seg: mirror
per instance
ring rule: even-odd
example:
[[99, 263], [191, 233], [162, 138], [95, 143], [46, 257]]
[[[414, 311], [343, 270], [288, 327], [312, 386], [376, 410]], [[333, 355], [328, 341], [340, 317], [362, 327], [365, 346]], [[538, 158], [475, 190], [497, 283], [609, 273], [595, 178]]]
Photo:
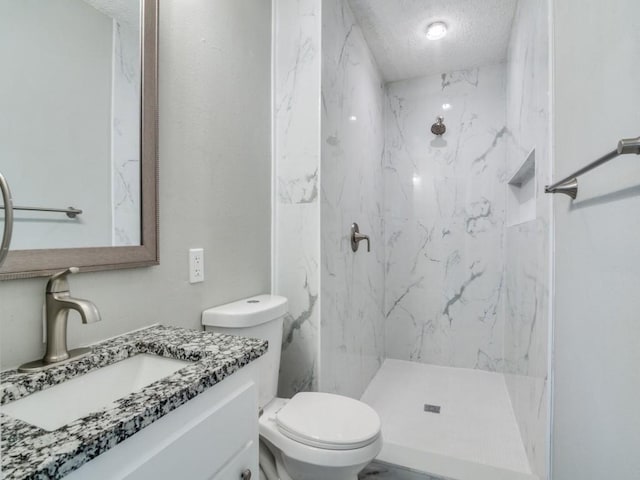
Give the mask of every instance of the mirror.
[[[8, 0], [0, 3], [0, 58], [7, 68], [0, 81], [0, 168], [10, 185], [14, 208], [13, 234], [10, 251], [0, 271], [0, 279], [20, 278], [45, 275], [61, 268], [76, 266], [85, 271], [153, 265], [158, 263], [157, 234], [157, 0]], [[4, 222], [4, 210], [0, 210], [0, 222]]]

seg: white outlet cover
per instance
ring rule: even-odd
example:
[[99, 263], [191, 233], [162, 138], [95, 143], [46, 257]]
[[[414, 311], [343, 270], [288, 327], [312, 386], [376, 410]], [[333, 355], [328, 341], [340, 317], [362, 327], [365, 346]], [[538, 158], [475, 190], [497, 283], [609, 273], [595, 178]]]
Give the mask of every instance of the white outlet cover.
[[193, 248], [189, 250], [189, 283], [198, 283], [204, 281], [204, 252], [203, 248]]

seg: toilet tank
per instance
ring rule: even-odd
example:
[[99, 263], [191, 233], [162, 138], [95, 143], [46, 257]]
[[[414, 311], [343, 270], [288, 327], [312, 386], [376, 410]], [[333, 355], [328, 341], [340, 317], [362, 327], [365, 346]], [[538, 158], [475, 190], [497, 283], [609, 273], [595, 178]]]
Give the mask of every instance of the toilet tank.
[[257, 360], [259, 379], [259, 404], [262, 409], [276, 396], [280, 359], [284, 316], [287, 312], [287, 299], [280, 296], [264, 294], [207, 309], [202, 314], [202, 323], [206, 330], [224, 334], [235, 335], [263, 339], [268, 341], [268, 352]]

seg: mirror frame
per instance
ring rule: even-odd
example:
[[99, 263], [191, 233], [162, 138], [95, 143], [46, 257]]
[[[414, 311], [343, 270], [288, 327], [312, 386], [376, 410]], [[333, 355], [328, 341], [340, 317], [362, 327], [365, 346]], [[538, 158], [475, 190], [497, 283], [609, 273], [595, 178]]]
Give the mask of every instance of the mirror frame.
[[159, 255], [158, 156], [158, 11], [158, 0], [141, 0], [141, 178], [141, 246], [99, 247], [58, 249], [18, 250], [10, 251], [0, 271], [0, 280], [7, 280], [46, 276], [71, 266], [79, 267], [81, 272], [152, 266], [159, 264]]

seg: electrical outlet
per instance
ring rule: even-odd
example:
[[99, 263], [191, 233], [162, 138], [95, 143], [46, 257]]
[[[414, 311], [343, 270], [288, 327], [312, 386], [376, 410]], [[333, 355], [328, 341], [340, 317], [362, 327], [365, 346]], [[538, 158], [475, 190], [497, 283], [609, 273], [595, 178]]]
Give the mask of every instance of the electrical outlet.
[[189, 283], [198, 283], [204, 281], [204, 252], [202, 248], [189, 249]]

